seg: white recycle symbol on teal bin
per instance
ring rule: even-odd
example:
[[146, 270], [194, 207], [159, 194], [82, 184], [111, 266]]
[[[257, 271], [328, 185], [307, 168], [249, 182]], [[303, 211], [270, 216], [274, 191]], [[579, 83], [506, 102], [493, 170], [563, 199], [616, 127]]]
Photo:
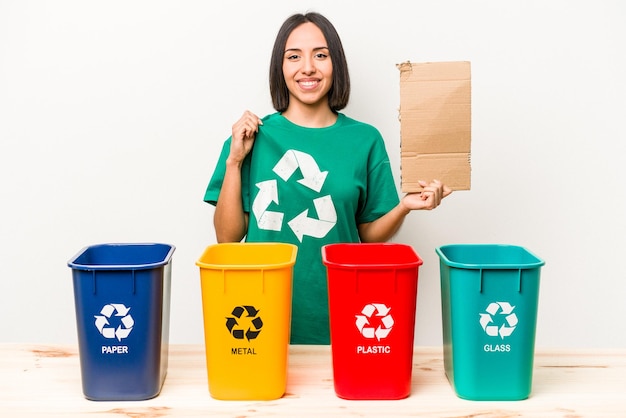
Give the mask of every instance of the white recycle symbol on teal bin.
[[[102, 336], [108, 339], [112, 339], [116, 338], [120, 341], [125, 338], [128, 337], [134, 325], [134, 320], [128, 312], [130, 311], [130, 307], [127, 308], [124, 304], [118, 304], [112, 303], [110, 304], [104, 305], [100, 312], [101, 315], [95, 315], [95, 325]], [[111, 325], [110, 321], [112, 317], [119, 323], [117, 327]]]
[[[511, 335], [515, 329], [518, 323], [518, 319], [516, 315], [513, 311], [515, 307], [508, 302], [491, 302], [485, 310], [487, 313], [480, 313], [480, 324], [488, 336], [499, 336], [503, 339]], [[494, 324], [494, 317], [496, 321]], [[502, 325], [498, 325], [499, 322]]]

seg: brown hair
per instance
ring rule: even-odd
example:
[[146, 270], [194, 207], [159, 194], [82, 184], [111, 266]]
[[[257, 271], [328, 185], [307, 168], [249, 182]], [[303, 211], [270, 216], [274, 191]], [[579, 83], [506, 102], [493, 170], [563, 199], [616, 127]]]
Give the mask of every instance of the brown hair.
[[289, 106], [289, 92], [286, 85], [282, 68], [286, 43], [289, 36], [294, 29], [304, 23], [310, 22], [316, 25], [322, 32], [326, 40], [333, 68], [332, 84], [328, 94], [329, 105], [332, 111], [336, 112], [346, 107], [349, 101], [350, 89], [350, 80], [346, 58], [340, 37], [331, 22], [321, 14], [313, 12], [303, 14], [294, 14], [285, 21], [278, 32], [274, 45], [271, 58], [269, 80], [273, 107], [279, 112], [284, 112]]

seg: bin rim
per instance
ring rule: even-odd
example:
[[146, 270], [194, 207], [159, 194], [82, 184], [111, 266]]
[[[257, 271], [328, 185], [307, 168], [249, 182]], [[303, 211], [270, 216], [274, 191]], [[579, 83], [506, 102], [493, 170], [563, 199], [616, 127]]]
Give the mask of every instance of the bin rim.
[[[466, 269], [490, 270], [488, 269], [513, 269], [517, 270], [522, 269], [538, 268], [545, 265], [545, 261], [523, 246], [512, 244], [474, 243], [465, 243], [461, 244], [448, 244], [437, 247], [435, 250], [441, 261], [445, 263], [447, 266]], [[488, 247], [511, 248], [522, 250], [535, 259], [535, 262], [519, 263], [463, 263], [450, 260], [444, 252], [445, 249], [455, 247], [469, 247]]]
[[[400, 268], [412, 268], [421, 266], [424, 262], [411, 245], [400, 243], [392, 243], [388, 242], [376, 243], [364, 243], [336, 243], [323, 245], [321, 250], [322, 254], [322, 261], [325, 266], [336, 268], [353, 269], [357, 268], [360, 269], [364, 268], [371, 269], [388, 269], [389, 267]], [[403, 247], [411, 250], [411, 252], [415, 255], [416, 259], [412, 261], [396, 263], [387, 262], [371, 263], [364, 264], [362, 263], [341, 263], [333, 261], [329, 261], [327, 255], [327, 249], [333, 247], [342, 247], [340, 246], [348, 247], [369, 246], [392, 247]]]
[[[213, 270], [267, 270], [280, 269], [293, 266], [295, 263], [298, 250], [298, 246], [290, 243], [276, 242], [230, 242], [226, 243], [219, 243], [210, 245], [206, 247], [201, 257], [195, 263], [197, 267]], [[269, 246], [279, 246], [289, 248], [291, 249], [291, 254], [288, 260], [282, 262], [267, 264], [236, 264], [214, 263], [209, 263], [202, 261], [202, 258], [210, 249], [220, 247], [242, 247], [244, 246], [252, 247]]]
[[[75, 270], [91, 271], [100, 270], [137, 270], [150, 269], [168, 264], [170, 262], [176, 248], [173, 244], [169, 244], [154, 242], [136, 242], [126, 243], [119, 242], [115, 243], [104, 243], [89, 245], [84, 247], [73, 256], [67, 263], [68, 266]], [[76, 260], [86, 251], [93, 248], [108, 247], [130, 247], [133, 246], [160, 246], [169, 247], [168, 253], [166, 255], [161, 261], [150, 263], [126, 264], [89, 264], [77, 263]]]

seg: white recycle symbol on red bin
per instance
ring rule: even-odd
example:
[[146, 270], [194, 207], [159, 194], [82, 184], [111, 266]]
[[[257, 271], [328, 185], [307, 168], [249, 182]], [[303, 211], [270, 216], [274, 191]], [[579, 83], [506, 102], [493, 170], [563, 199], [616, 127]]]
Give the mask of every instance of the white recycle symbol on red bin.
[[[134, 325], [134, 321], [132, 317], [129, 313], [130, 307], [127, 308], [124, 304], [118, 304], [112, 303], [110, 304], [104, 305], [100, 312], [101, 315], [95, 315], [95, 324], [102, 336], [109, 339], [117, 338], [120, 341], [129, 335]], [[110, 321], [112, 317], [118, 321], [119, 323], [117, 327], [111, 325]]]
[[[480, 313], [480, 324], [488, 336], [499, 336], [503, 339], [511, 335], [515, 329], [518, 323], [518, 319], [516, 315], [513, 311], [515, 307], [507, 302], [491, 302], [486, 309], [486, 313]], [[501, 318], [504, 317], [504, 321], [498, 321], [502, 325], [494, 324], [494, 317]]]
[[[356, 315], [356, 325], [360, 333], [366, 338], [372, 339], [376, 337], [379, 342], [382, 339], [387, 337], [391, 331], [394, 324], [393, 318], [388, 312], [392, 309], [384, 304], [373, 303], [371, 304], [367, 304], [362, 310], [360, 315]], [[378, 326], [373, 326], [370, 322], [371, 317], [379, 318], [379, 322]]]

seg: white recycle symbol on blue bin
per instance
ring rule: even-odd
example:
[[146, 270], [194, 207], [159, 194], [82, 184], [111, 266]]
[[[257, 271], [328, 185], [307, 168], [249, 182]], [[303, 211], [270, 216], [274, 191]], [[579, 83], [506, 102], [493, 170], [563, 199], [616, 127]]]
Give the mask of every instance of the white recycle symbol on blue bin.
[[[130, 307], [127, 308], [124, 304], [118, 304], [112, 303], [110, 304], [104, 305], [100, 312], [101, 315], [95, 315], [95, 325], [102, 336], [108, 339], [112, 339], [116, 338], [120, 341], [125, 338], [128, 337], [134, 325], [134, 320], [128, 312], [130, 311]], [[110, 321], [112, 317], [118, 322], [117, 327], [111, 325]]]
[[[480, 313], [480, 324], [488, 336], [499, 336], [503, 339], [511, 335], [515, 329], [518, 323], [518, 319], [516, 315], [513, 311], [515, 307], [508, 302], [491, 302], [486, 309], [486, 313]], [[494, 316], [498, 320], [494, 324]], [[502, 317], [504, 317], [504, 321], [502, 321]], [[498, 325], [499, 322], [502, 325]]]

